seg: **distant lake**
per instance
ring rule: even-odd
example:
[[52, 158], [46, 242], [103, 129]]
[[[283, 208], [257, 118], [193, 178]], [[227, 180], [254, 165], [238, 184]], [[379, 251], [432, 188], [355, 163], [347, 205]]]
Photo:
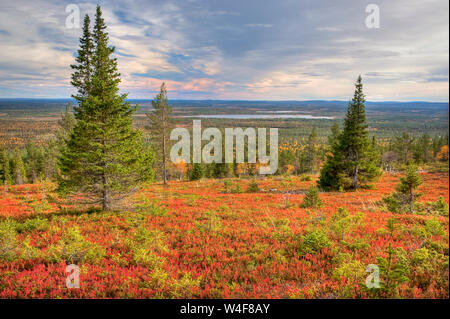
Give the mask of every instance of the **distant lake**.
[[309, 115], [303, 114], [283, 114], [275, 113], [273, 114], [221, 114], [205, 115], [201, 115], [183, 116], [181, 117], [198, 118], [223, 119], [276, 119], [274, 118], [281, 119], [334, 119], [334, 117], [318, 116]]

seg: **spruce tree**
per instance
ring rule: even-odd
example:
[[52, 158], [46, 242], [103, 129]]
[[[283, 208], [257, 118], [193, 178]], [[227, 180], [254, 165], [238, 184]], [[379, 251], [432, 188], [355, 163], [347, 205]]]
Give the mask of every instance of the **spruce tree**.
[[406, 164], [409, 160], [413, 151], [415, 139], [414, 137], [406, 132], [403, 132], [401, 136], [400, 137], [396, 137], [394, 146], [396, 150], [399, 154], [402, 161], [402, 162]]
[[331, 128], [331, 135], [328, 136], [328, 144], [330, 148], [331, 149], [336, 142], [337, 144], [339, 140], [339, 136], [341, 132], [339, 126], [338, 122], [334, 122], [333, 126]]
[[331, 147], [331, 151], [327, 157], [327, 161], [322, 169], [318, 184], [321, 188], [330, 190], [342, 188], [345, 189], [357, 189], [363, 184], [372, 180], [381, 173], [381, 172], [372, 153], [370, 141], [368, 137], [368, 127], [366, 123], [365, 106], [365, 97], [363, 93], [361, 76], [359, 76], [355, 85], [355, 92], [352, 100], [349, 104], [342, 132], [338, 136], [335, 143]]
[[[79, 93], [76, 97], [79, 104], [75, 111], [76, 124], [59, 158], [59, 165], [61, 172], [59, 187], [60, 193], [64, 194], [83, 193], [88, 203], [100, 204], [105, 211], [111, 209], [115, 203], [137, 188], [139, 183], [152, 178], [152, 153], [143, 145], [142, 132], [132, 128], [132, 115], [137, 110], [126, 101], [127, 94], [119, 94], [120, 75], [117, 70], [117, 59], [110, 56], [114, 53], [114, 47], [108, 46], [108, 36], [100, 7], [97, 6], [95, 25], [92, 35], [93, 53], [77, 60], [78, 64], [74, 74], [83, 74], [82, 81], [73, 83]], [[85, 29], [81, 41], [80, 51], [87, 52], [88, 33]]]
[[59, 130], [56, 133], [56, 141], [59, 146], [60, 149], [63, 149], [66, 145], [71, 135], [76, 124], [76, 120], [74, 115], [72, 112], [72, 104], [69, 102], [66, 107], [66, 108], [65, 112], [61, 114], [61, 118], [58, 122], [59, 126]]
[[36, 146], [33, 142], [28, 142], [25, 147], [26, 149], [26, 153], [24, 157], [24, 163], [26, 168], [27, 174], [27, 178], [30, 183], [36, 183], [39, 179], [43, 173], [44, 169], [44, 164], [45, 160], [44, 149]]
[[164, 185], [168, 184], [167, 183], [167, 150], [169, 141], [171, 120], [170, 117], [172, 110], [168, 104], [167, 91], [165, 84], [163, 82], [160, 88], [160, 92], [151, 103], [154, 109], [153, 113], [148, 113], [147, 116], [150, 122], [149, 128], [152, 134], [155, 144], [156, 149], [160, 150], [161, 154], [161, 158], [162, 172]]
[[17, 151], [16, 151], [13, 158], [10, 160], [10, 164], [12, 175], [13, 182], [17, 185], [20, 185], [26, 183], [26, 172], [24, 164], [22, 158], [21, 154]]
[[302, 172], [307, 173], [312, 173], [316, 172], [317, 168], [318, 143], [317, 132], [316, 128], [314, 127], [311, 132], [309, 136], [303, 153], [302, 160]]
[[415, 192], [416, 190], [422, 183], [420, 176], [417, 172], [417, 167], [411, 164], [410, 163], [407, 167], [405, 176], [400, 178], [400, 182], [396, 187], [397, 192], [403, 196], [404, 200], [408, 206], [410, 213], [414, 213], [413, 205], [416, 199], [422, 195]]
[[305, 208], [317, 208], [322, 207], [323, 203], [319, 196], [319, 189], [315, 186], [311, 186], [308, 190], [301, 204], [300, 203], [300, 207]]
[[93, 73], [93, 60], [94, 49], [93, 36], [90, 30], [90, 20], [89, 15], [86, 14], [84, 20], [82, 32], [82, 36], [80, 39], [80, 47], [76, 59], [76, 64], [71, 65], [71, 67], [74, 71], [71, 77], [72, 79], [71, 84], [77, 88], [77, 94], [72, 96], [78, 101], [81, 102], [88, 96], [90, 90], [92, 73]]
[[194, 163], [192, 167], [192, 169], [190, 175], [190, 180], [198, 180], [202, 178], [203, 178], [204, 174], [204, 170], [202, 164], [200, 163]]
[[5, 149], [4, 148], [0, 146], [0, 179], [1, 185], [9, 184], [11, 183], [10, 168], [9, 159]]

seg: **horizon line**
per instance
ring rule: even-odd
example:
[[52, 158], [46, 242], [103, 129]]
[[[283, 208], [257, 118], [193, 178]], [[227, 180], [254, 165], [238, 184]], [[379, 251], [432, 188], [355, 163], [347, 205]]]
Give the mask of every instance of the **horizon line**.
[[[218, 101], [241, 102], [316, 102], [320, 101], [325, 102], [350, 102], [351, 99], [347, 100], [331, 99], [321, 99], [289, 100], [278, 100], [240, 99], [167, 99], [170, 101]], [[375, 103], [434, 103], [449, 103], [449, 100], [445, 101], [419, 100], [409, 100], [405, 101], [399, 100], [367, 100], [364, 102]], [[74, 98], [60, 97], [13, 97], [0, 97], [0, 100], [75, 100]], [[138, 100], [150, 101], [155, 100], [152, 98], [131, 98], [125, 100], [129, 101]]]

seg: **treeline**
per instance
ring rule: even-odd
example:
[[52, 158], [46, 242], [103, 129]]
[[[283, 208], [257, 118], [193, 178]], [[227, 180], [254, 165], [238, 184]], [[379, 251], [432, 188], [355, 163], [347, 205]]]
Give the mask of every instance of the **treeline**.
[[[0, 183], [8, 185], [30, 183], [38, 183], [44, 180], [56, 181], [59, 173], [57, 162], [60, 147], [64, 142], [64, 136], [70, 133], [75, 121], [69, 105], [68, 110], [62, 116], [59, 130], [56, 134], [56, 138], [51, 140], [44, 146], [38, 146], [33, 142], [28, 142], [24, 148], [8, 151], [0, 146]], [[449, 161], [449, 135], [436, 135], [432, 137], [426, 133], [420, 136], [414, 136], [405, 132], [400, 136], [379, 143], [374, 137], [372, 140], [378, 161], [378, 165], [388, 172], [398, 170], [405, 164], [410, 162], [420, 165]], [[276, 174], [299, 175], [317, 174], [325, 160], [334, 136], [339, 128], [336, 123], [332, 128], [328, 143], [320, 143], [317, 136], [317, 130], [313, 128], [305, 143], [294, 147], [285, 146], [279, 148], [279, 168]], [[258, 175], [258, 164], [244, 163], [235, 163], [187, 164], [183, 162], [175, 163], [168, 161], [166, 169], [166, 179], [171, 180], [196, 180], [202, 178], [222, 178]], [[162, 161], [156, 161], [153, 167], [157, 181], [163, 179]], [[156, 148], [153, 143], [148, 142], [150, 147]]]
[[[372, 136], [373, 150], [376, 154], [380, 166], [386, 171], [392, 171], [398, 169], [408, 162], [412, 162], [418, 165], [427, 164], [432, 164], [438, 162], [446, 162], [449, 158], [449, 135], [436, 135], [432, 137], [427, 133], [417, 136], [405, 132], [399, 137], [391, 138], [380, 142]], [[279, 174], [285, 173], [294, 175], [309, 174], [314, 174], [318, 172], [320, 167], [324, 161], [327, 153], [330, 149], [331, 143], [324, 144], [318, 143], [314, 128], [305, 145], [300, 145], [300, 147], [280, 149], [279, 156]], [[332, 129], [329, 139], [332, 139], [337, 126], [337, 123]]]
[[59, 129], [54, 136], [45, 146], [39, 145], [32, 141], [28, 142], [24, 148], [7, 151], [0, 146], [0, 181], [2, 185], [8, 185], [30, 183], [38, 183], [45, 180], [56, 181], [60, 172], [57, 164], [59, 155], [61, 150], [72, 130], [76, 121], [71, 111], [72, 105], [69, 103], [64, 114], [62, 114], [59, 123]]

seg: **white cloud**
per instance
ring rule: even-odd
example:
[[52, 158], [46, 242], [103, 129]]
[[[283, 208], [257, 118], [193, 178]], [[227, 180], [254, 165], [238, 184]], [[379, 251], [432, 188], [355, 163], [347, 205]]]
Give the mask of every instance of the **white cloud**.
[[[197, 92], [201, 97], [218, 98], [279, 99], [347, 99], [351, 97], [354, 79], [361, 73], [369, 97], [376, 99], [410, 100], [415, 99], [448, 100], [448, 67], [449, 63], [448, 22], [448, 2], [435, 0], [424, 2], [419, 0], [379, 1], [381, 29], [366, 29], [364, 21], [366, 15], [364, 3], [355, 3], [351, 0], [312, 2], [287, 2], [271, 1], [235, 4], [226, 2], [217, 3], [203, 0], [179, 1], [122, 0], [105, 2], [102, 8], [107, 25], [111, 44], [115, 46], [122, 78], [121, 88], [129, 92], [131, 97], [145, 97], [145, 90], [157, 89], [161, 81], [168, 81], [172, 96], [189, 98]], [[0, 14], [0, 94], [31, 96], [67, 96], [71, 90], [69, 65], [73, 62], [81, 30], [65, 28], [65, 6], [71, 1], [43, 0], [28, 1], [17, 0], [12, 3], [2, 0]], [[88, 12], [93, 19], [96, 2], [80, 3], [81, 14]]]

